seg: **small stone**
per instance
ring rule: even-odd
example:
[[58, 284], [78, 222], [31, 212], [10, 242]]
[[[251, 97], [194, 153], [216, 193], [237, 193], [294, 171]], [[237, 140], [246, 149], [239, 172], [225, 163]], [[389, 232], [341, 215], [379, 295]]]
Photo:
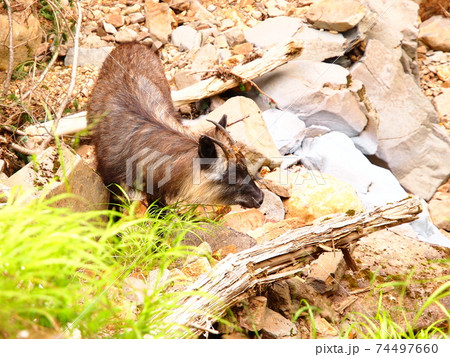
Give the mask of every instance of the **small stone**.
[[121, 12], [124, 16], [139, 12], [141, 9], [141, 5], [139, 4], [134, 4], [133, 6], [127, 7]]
[[146, 0], [145, 5], [146, 26], [149, 30], [152, 35], [156, 39], [164, 44], [169, 42], [169, 37], [172, 32], [171, 21], [172, 23], [172, 11], [167, 3], [155, 3], [151, 0]]
[[239, 212], [232, 212], [224, 216], [224, 226], [227, 227], [232, 228], [240, 232], [245, 233], [248, 231], [253, 230], [257, 228], [262, 226], [265, 222], [266, 218], [264, 214], [258, 210], [253, 208]]
[[293, 190], [293, 182], [290, 180], [288, 172], [284, 170], [277, 169], [264, 176], [263, 183], [266, 187], [269, 190], [280, 197], [287, 198], [291, 197]]
[[237, 253], [237, 249], [235, 245], [229, 245], [224, 247], [223, 247], [214, 252], [212, 255], [214, 258], [220, 261], [221, 260], [228, 256], [229, 254], [233, 254]]
[[221, 48], [217, 51], [219, 62], [220, 63], [227, 61], [232, 55], [231, 51], [229, 49], [225, 48]]
[[249, 55], [253, 50], [253, 45], [250, 43], [242, 43], [244, 44], [239, 44], [233, 47], [232, 52], [232, 54], [236, 54]]
[[112, 34], [116, 34], [117, 32], [116, 28], [111, 24], [106, 22], [103, 22], [103, 28], [106, 32], [107, 33]]
[[276, 339], [286, 337], [291, 337], [297, 335], [298, 331], [295, 325], [289, 320], [284, 317], [280, 314], [270, 309], [266, 309], [264, 320], [261, 330], [261, 336], [264, 338], [274, 338]]
[[247, 234], [252, 237], [256, 240], [258, 244], [262, 244], [278, 237], [292, 229], [300, 228], [306, 225], [306, 223], [302, 218], [287, 218], [281, 221], [277, 222], [270, 222], [263, 225], [263, 226], [252, 231], [248, 231]]
[[217, 50], [214, 45], [210, 44], [201, 47], [195, 54], [194, 58], [192, 62], [191, 70], [195, 72], [198, 71], [203, 71], [212, 68], [216, 64], [217, 60]]
[[306, 281], [311, 286], [318, 292], [322, 294], [332, 291], [335, 291], [338, 287], [339, 282], [344, 274], [346, 266], [342, 251], [338, 250], [333, 252], [326, 252], [321, 254], [311, 265], [311, 269]]
[[447, 82], [445, 81], [450, 81], [450, 64], [444, 64], [446, 65], [441, 65], [436, 67], [436, 72], [438, 76], [442, 81]]
[[224, 19], [221, 23], [221, 29], [224, 30], [228, 29], [234, 26], [235, 24], [233, 20], [229, 18]]
[[207, 10], [211, 12], [215, 11], [216, 10], [216, 6], [212, 4], [210, 4], [209, 6], [208, 4]]
[[317, 28], [328, 30], [334, 30], [340, 32], [344, 32], [353, 28], [363, 19], [368, 9], [358, 1], [354, 0], [319, 0], [312, 5], [306, 15], [307, 19], [311, 23]]
[[223, 32], [223, 34], [226, 38], [229, 46], [231, 48], [238, 44], [244, 43], [245, 39], [243, 31], [239, 28], [235, 27]]
[[139, 23], [143, 23], [145, 21], [145, 17], [142, 13], [138, 12], [133, 13], [129, 14], [130, 23], [133, 24]]
[[261, 212], [266, 216], [267, 221], [272, 222], [278, 222], [284, 220], [285, 214], [283, 204], [279, 196], [268, 190], [263, 189], [264, 196], [264, 200], [262, 204], [258, 209]]
[[221, 34], [222, 35], [217, 36], [214, 40], [214, 45], [218, 48], [227, 48], [229, 47], [226, 36]]
[[427, 20], [421, 23], [419, 33], [419, 39], [425, 43], [430, 47], [434, 49], [443, 51], [450, 52], [450, 18], [446, 18], [440, 15], [438, 16], [433, 16]]
[[200, 39], [197, 39], [198, 33], [196, 30], [189, 26], [179, 26], [172, 32], [171, 39], [171, 43], [177, 47], [181, 50], [190, 50], [194, 48], [199, 46]]
[[118, 14], [110, 13], [112, 14], [108, 14], [105, 18], [105, 22], [106, 22], [112, 25], [116, 28], [120, 28], [121, 27], [125, 24], [124, 19], [124, 17], [119, 14]]
[[450, 117], [450, 88], [443, 88], [442, 90], [442, 94], [439, 95], [435, 97], [432, 101], [438, 113], [440, 118], [443, 118], [447, 116]]
[[99, 48], [107, 46], [107, 43], [103, 40], [97, 35], [93, 34], [89, 34], [84, 40], [83, 43], [86, 47], [91, 48]]
[[338, 331], [326, 320], [322, 317], [318, 316], [319, 317], [315, 317], [315, 325], [317, 336], [317, 338], [322, 338], [324, 339], [329, 338], [327, 339], [332, 338], [338, 336]]
[[194, 278], [195, 279], [199, 277], [201, 275], [207, 273], [211, 270], [211, 266], [207, 258], [205, 257], [201, 257], [194, 262], [182, 268], [181, 271], [188, 277]]
[[264, 322], [267, 304], [267, 298], [263, 296], [256, 296], [248, 299], [248, 304], [244, 303], [243, 313], [239, 317], [239, 325], [244, 328], [250, 331], [258, 331], [261, 329]]
[[198, 82], [200, 82], [201, 78], [202, 77], [198, 74], [193, 73], [190, 71], [180, 71], [175, 74], [174, 78], [177, 89], [180, 90], [184, 88], [188, 87]]
[[135, 41], [138, 37], [138, 35], [134, 30], [127, 28], [122, 28], [115, 34], [115, 38], [118, 43], [126, 43]]

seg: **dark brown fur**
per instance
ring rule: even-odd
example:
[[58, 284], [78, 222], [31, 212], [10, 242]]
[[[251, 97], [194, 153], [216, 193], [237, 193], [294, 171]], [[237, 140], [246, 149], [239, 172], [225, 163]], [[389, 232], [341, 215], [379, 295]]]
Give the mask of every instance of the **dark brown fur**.
[[[92, 137], [98, 161], [98, 169], [106, 184], [116, 183], [123, 184], [127, 179], [127, 159], [137, 156], [144, 163], [144, 186], [136, 188], [147, 192], [149, 200], [158, 200], [166, 204], [181, 201], [190, 203], [229, 204], [238, 203], [248, 207], [258, 207], [264, 196], [251, 179], [249, 183], [244, 183], [248, 170], [239, 163], [225, 162], [225, 167], [217, 160], [212, 165], [203, 165], [201, 184], [193, 185], [193, 160], [200, 157], [223, 158], [222, 150], [207, 137], [192, 133], [183, 127], [178, 119], [170, 95], [170, 89], [159, 58], [145, 45], [134, 43], [118, 46], [105, 61], [89, 101], [88, 108], [88, 119], [95, 124]], [[237, 176], [237, 184], [229, 185], [224, 178], [231, 169], [236, 170]], [[166, 177], [166, 168], [170, 169], [171, 179], [162, 185], [156, 184]], [[153, 174], [152, 187], [145, 186], [148, 173]], [[217, 130], [208, 134], [222, 140]], [[213, 179], [207, 179], [204, 174], [213, 174]], [[133, 173], [137, 170], [136, 160], [133, 165]], [[162, 157], [163, 163], [155, 165]], [[224, 175], [220, 179], [220, 169]]]

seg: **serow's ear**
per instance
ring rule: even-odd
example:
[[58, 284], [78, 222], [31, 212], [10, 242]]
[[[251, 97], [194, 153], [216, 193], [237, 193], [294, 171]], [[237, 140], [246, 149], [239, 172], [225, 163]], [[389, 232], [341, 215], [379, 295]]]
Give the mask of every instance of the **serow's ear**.
[[202, 158], [217, 158], [217, 152], [214, 143], [209, 136], [202, 135], [199, 140], [198, 153], [199, 157]]
[[220, 120], [218, 124], [219, 124], [225, 129], [226, 129], [227, 123], [227, 116], [225, 113]]

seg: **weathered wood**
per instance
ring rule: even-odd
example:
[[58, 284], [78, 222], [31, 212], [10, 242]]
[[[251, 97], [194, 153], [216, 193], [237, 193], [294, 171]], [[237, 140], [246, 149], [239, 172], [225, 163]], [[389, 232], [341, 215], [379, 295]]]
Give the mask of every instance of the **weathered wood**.
[[291, 39], [273, 47], [264, 54], [262, 58], [257, 59], [245, 64], [236, 66], [229, 72], [236, 76], [226, 80], [215, 76], [209, 78], [201, 81], [181, 90], [172, 92], [172, 98], [175, 106], [179, 106], [193, 102], [219, 94], [229, 89], [236, 87], [243, 81], [242, 78], [252, 80], [288, 62], [301, 54], [302, 48], [302, 42], [299, 40]]
[[[291, 266], [292, 274], [298, 271], [297, 262], [303, 258], [323, 252], [323, 246], [334, 247], [338, 249], [346, 248], [349, 244], [374, 231], [413, 221], [422, 210], [420, 200], [416, 198], [409, 198], [399, 202], [376, 208], [370, 211], [352, 216], [342, 215], [330, 219], [326, 218], [319, 224], [288, 231], [277, 238], [273, 240], [229, 256], [217, 264], [207, 276], [202, 276], [184, 291], [192, 293], [197, 291], [201, 293], [185, 297], [180, 301], [179, 306], [171, 312], [166, 321], [174, 324], [169, 333], [179, 336], [180, 330], [183, 337], [197, 336], [205, 331], [210, 330], [215, 317], [220, 316], [226, 309], [241, 299], [244, 294], [257, 285], [269, 283], [286, 276], [286, 272]], [[188, 331], [178, 326], [186, 326]]]

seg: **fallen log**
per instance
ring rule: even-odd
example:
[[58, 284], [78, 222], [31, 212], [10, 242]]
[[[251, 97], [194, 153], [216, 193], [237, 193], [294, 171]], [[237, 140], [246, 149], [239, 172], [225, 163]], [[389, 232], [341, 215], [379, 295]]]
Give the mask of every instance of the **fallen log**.
[[301, 54], [302, 48], [302, 41], [291, 39], [273, 47], [264, 54], [262, 58], [259, 58], [245, 64], [239, 65], [230, 70], [231, 78], [223, 79], [217, 76], [214, 76], [177, 91], [172, 91], [172, 98], [175, 106], [179, 106], [193, 102], [219, 94], [227, 90], [235, 87], [246, 80], [252, 80], [288, 62]]
[[268, 283], [285, 278], [298, 272], [298, 264], [301, 259], [319, 254], [328, 247], [335, 249], [346, 249], [349, 245], [364, 236], [377, 230], [413, 221], [422, 210], [420, 200], [413, 197], [391, 204], [376, 208], [370, 211], [353, 215], [341, 215], [331, 218], [324, 218], [320, 223], [289, 231], [273, 240], [229, 256], [218, 263], [207, 275], [202, 276], [185, 290], [188, 296], [182, 299], [176, 308], [165, 318], [165, 322], [172, 324], [167, 336], [188, 337], [198, 336], [206, 331], [212, 332], [212, 324], [231, 306], [244, 297], [247, 292], [259, 285]]

